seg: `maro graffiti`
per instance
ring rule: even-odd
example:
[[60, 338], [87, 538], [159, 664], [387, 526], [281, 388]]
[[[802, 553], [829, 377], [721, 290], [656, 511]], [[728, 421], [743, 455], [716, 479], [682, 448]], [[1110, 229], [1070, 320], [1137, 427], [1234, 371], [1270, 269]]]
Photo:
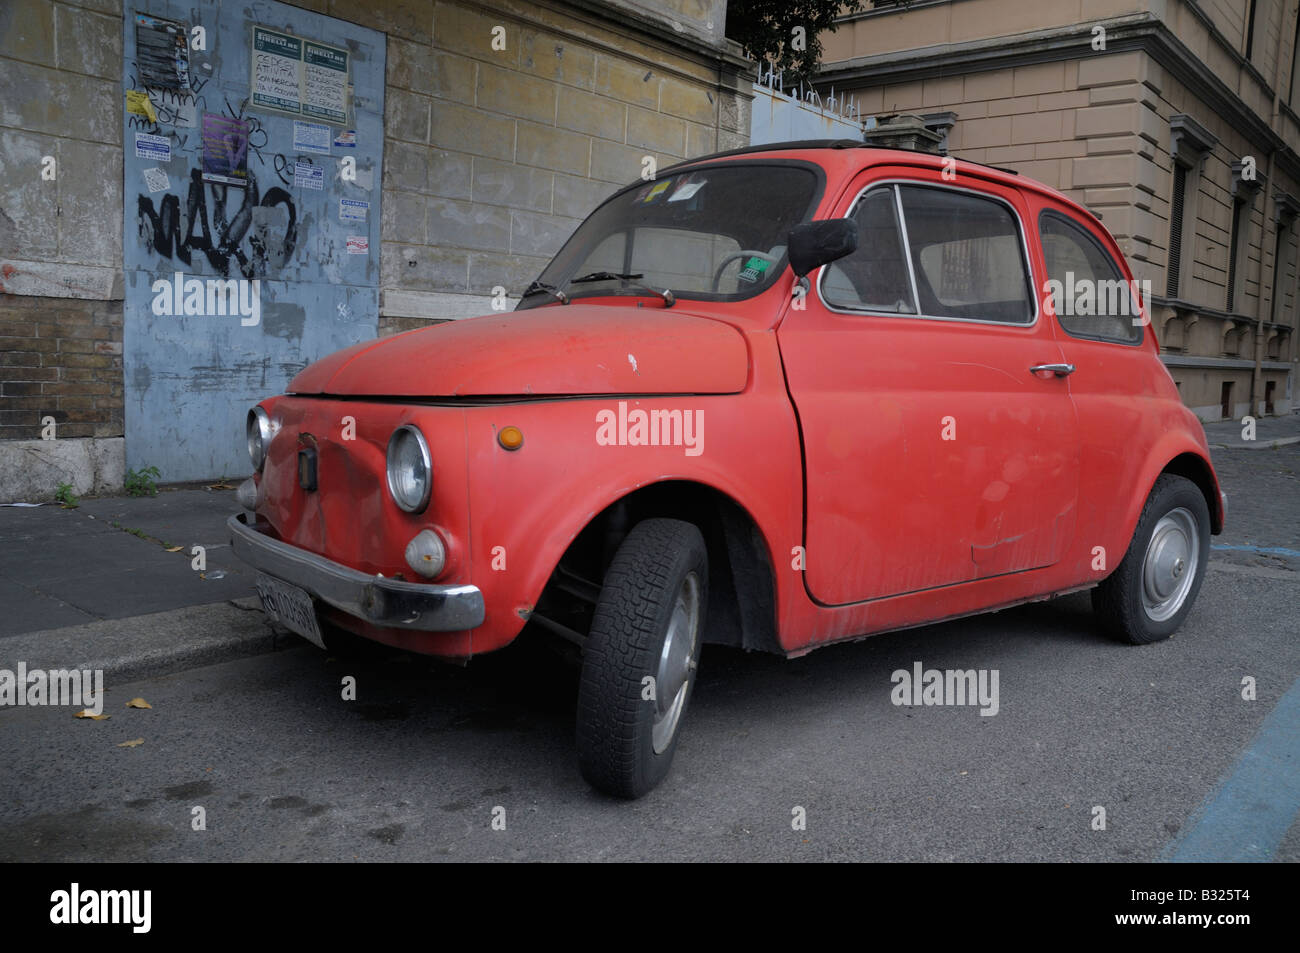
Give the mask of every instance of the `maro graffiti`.
[[[179, 196], [172, 194], [163, 195], [156, 209], [152, 195], [138, 194], [138, 223], [141, 240], [164, 258], [175, 258], [187, 265], [192, 263], [194, 250], [202, 252], [213, 269], [229, 276], [234, 266], [244, 278], [259, 278], [277, 274], [291, 257], [299, 239], [297, 211], [289, 191], [275, 186], [260, 197], [255, 175], [250, 171], [246, 188], [234, 190], [243, 193], [243, 202], [231, 218], [227, 217], [228, 186], [203, 182], [199, 169], [192, 169], [183, 213]], [[208, 190], [212, 200], [210, 216], [207, 198]]]

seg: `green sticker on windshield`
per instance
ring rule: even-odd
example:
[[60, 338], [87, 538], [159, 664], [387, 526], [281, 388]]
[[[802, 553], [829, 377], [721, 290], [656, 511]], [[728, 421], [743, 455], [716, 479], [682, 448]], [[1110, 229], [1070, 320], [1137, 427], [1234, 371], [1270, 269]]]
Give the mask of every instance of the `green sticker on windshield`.
[[740, 272], [738, 277], [742, 280], [753, 283], [759, 281], [769, 266], [769, 261], [755, 256], [748, 259]]

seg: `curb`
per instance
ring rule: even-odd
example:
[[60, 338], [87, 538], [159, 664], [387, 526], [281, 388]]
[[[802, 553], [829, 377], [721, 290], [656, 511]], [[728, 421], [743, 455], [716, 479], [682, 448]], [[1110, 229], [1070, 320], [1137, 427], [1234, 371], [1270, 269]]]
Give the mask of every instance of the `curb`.
[[0, 638], [0, 667], [14, 667], [20, 660], [30, 669], [56, 670], [60, 669], [103, 670], [105, 681], [124, 682], [168, 675], [195, 668], [296, 647], [300, 638], [274, 630], [252, 597], [120, 619], [111, 619]]
[[1209, 443], [1211, 449], [1230, 450], [1265, 450], [1274, 449], [1284, 446], [1300, 443], [1300, 436], [1291, 436], [1264, 441], [1254, 442], [1239, 441], [1230, 444], [1216, 443]]

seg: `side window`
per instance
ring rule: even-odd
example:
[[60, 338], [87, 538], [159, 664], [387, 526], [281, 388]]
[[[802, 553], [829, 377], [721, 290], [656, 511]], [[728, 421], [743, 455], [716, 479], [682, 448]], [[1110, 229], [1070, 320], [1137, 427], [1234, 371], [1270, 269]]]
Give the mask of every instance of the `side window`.
[[1034, 320], [1034, 298], [1020, 230], [1012, 210], [1000, 201], [963, 192], [920, 186], [901, 186], [899, 192], [922, 315], [1027, 324]]
[[1115, 262], [1091, 234], [1060, 213], [1045, 211], [1040, 215], [1039, 228], [1055, 312], [1062, 328], [1071, 336], [1125, 343], [1139, 343], [1142, 339], [1142, 331], [1139, 306]]
[[916, 310], [900, 233], [895, 195], [891, 186], [871, 190], [857, 202], [850, 216], [858, 223], [859, 243], [855, 253], [826, 266], [820, 292], [827, 304], [838, 308], [888, 313], [915, 314]]

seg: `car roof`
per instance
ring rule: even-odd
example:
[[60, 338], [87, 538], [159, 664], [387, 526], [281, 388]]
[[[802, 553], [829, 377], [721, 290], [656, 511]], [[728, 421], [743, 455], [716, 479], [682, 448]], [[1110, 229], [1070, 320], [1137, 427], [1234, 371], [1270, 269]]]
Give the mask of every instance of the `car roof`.
[[722, 159], [746, 156], [754, 156], [811, 161], [843, 173], [852, 173], [866, 166], [878, 163], [903, 163], [920, 167], [942, 170], [946, 159], [952, 158], [963, 166], [974, 167], [980, 177], [1011, 187], [1040, 193], [1068, 207], [1104, 229], [1104, 225], [1095, 213], [1054, 188], [1020, 174], [1013, 170], [920, 150], [875, 145], [852, 139], [822, 139], [777, 142], [750, 146], [715, 153], [680, 162], [662, 171], [668, 172]]

